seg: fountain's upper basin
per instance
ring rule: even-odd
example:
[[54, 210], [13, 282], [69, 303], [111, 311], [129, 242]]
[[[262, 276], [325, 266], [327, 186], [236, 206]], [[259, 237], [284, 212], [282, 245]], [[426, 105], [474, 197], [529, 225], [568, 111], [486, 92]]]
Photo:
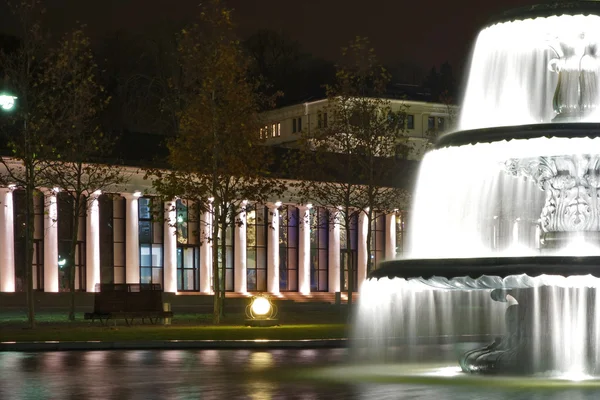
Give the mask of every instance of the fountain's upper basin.
[[[588, 256], [584, 257], [568, 256], [533, 256], [529, 257], [494, 257], [472, 258], [430, 259], [401, 259], [382, 262], [378, 268], [369, 274], [369, 278], [375, 279], [384, 278], [402, 278], [406, 279], [419, 278], [426, 280], [437, 278], [452, 279], [458, 277], [468, 277], [476, 280], [483, 276], [504, 278], [516, 276], [522, 276], [535, 277], [543, 275], [547, 275], [567, 277], [572, 276], [585, 276], [589, 275], [600, 278], [600, 256]], [[492, 283], [488, 284], [483, 280], [472, 289], [491, 289], [497, 286]], [[523, 288], [530, 285], [522, 284]], [[522, 286], [518, 284], [512, 286]]]
[[595, 138], [600, 137], [600, 123], [592, 122], [580, 122], [576, 123], [569, 122], [565, 123], [552, 123], [497, 127], [457, 131], [446, 134], [439, 137], [436, 143], [436, 148], [455, 147], [472, 144], [483, 143], [489, 143], [522, 139], [549, 138]]
[[549, 2], [521, 7], [509, 10], [493, 17], [489, 20], [487, 25], [520, 20], [549, 17], [563, 15], [600, 15], [600, 2], [596, 1], [591, 1], [581, 0], [579, 1], [559, 1]]

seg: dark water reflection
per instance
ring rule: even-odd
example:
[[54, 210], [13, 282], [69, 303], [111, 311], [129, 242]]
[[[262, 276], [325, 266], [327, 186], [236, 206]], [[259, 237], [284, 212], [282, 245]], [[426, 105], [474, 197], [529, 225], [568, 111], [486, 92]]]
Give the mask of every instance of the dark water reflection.
[[490, 389], [485, 387], [430, 385], [346, 383], [342, 384], [322, 383], [289, 379], [289, 371], [312, 369], [334, 364], [347, 364], [347, 351], [343, 349], [298, 350], [176, 350], [154, 351], [103, 351], [24, 353], [0, 352], [0, 400], [23, 399], [168, 399], [178, 400], [193, 399], [219, 400], [242, 399], [268, 400], [275, 399], [435, 399], [567, 399], [572, 400], [600, 398], [600, 391], [578, 388], [555, 390]]

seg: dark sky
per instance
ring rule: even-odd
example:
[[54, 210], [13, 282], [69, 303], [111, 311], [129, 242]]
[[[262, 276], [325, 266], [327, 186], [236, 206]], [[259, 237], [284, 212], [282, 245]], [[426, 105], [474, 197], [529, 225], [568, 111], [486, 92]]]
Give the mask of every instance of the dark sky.
[[[383, 62], [392, 65], [409, 62], [427, 68], [448, 61], [459, 68], [464, 64], [478, 29], [492, 16], [504, 10], [537, 2], [533, 0], [505, 0], [501, 3], [487, 0], [420, 1], [392, 0], [228, 0], [227, 4], [236, 10], [234, 16], [242, 38], [261, 28], [283, 30], [301, 43], [305, 51], [333, 60], [339, 53], [339, 48], [356, 35], [368, 36]], [[91, 34], [98, 39], [120, 30], [137, 32], [150, 31], [172, 25], [176, 26], [190, 19], [197, 11], [200, 0], [45, 0], [52, 29], [62, 31], [67, 30], [77, 20], [87, 23]], [[4, 0], [0, 0], [0, 30], [9, 32], [15, 30]]]

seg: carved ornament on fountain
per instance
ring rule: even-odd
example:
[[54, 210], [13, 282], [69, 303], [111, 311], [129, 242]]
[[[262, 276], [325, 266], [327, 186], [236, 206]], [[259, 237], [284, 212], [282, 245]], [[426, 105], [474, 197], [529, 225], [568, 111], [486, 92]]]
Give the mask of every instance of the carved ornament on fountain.
[[600, 155], [562, 155], [558, 156], [539, 157], [519, 159], [511, 159], [505, 162], [505, 172], [513, 176], [519, 176], [533, 180], [540, 189], [546, 192], [545, 203], [540, 216], [542, 230], [546, 233], [551, 232], [571, 232], [600, 231]]

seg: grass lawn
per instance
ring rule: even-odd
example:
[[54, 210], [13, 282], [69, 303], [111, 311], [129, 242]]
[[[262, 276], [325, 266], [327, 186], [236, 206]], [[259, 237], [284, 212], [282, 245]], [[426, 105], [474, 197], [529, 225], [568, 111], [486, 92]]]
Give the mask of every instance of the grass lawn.
[[231, 315], [226, 317], [223, 324], [214, 326], [211, 322], [213, 316], [204, 314], [181, 314], [174, 317], [171, 325], [143, 325], [137, 321], [135, 326], [127, 326], [124, 320], [118, 320], [117, 325], [103, 326], [98, 322], [93, 323], [83, 319], [83, 314], [78, 314], [75, 322], [69, 322], [64, 313], [40, 313], [36, 315], [37, 327], [33, 330], [27, 328], [26, 318], [20, 313], [0, 312], [0, 342], [17, 341], [139, 341], [162, 340], [252, 340], [261, 339], [284, 340], [319, 339], [339, 339], [348, 337], [348, 326], [341, 317], [327, 314], [313, 313], [311, 322], [311, 315], [288, 315], [287, 320], [282, 320], [280, 326], [266, 328], [248, 327], [243, 326], [244, 317], [240, 315]]

